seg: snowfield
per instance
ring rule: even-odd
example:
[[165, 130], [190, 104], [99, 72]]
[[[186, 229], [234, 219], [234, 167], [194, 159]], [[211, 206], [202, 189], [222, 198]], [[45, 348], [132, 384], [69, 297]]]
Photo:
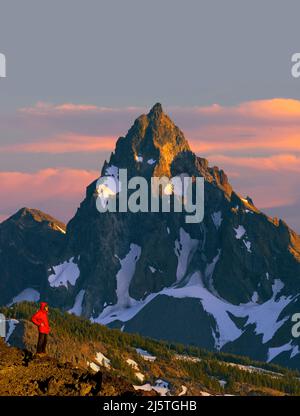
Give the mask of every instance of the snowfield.
[[30, 288], [26, 288], [28, 289], [25, 289], [12, 299], [11, 303], [10, 303], [6, 306], [11, 306], [14, 304], [19, 303], [25, 301], [34, 302], [38, 302], [40, 299], [40, 293], [34, 289]]
[[136, 351], [145, 361], [150, 361], [152, 362], [156, 360], [156, 356], [151, 355], [149, 352], [140, 348], [137, 348]]
[[[227, 343], [236, 340], [243, 334], [244, 330], [237, 327], [235, 323], [231, 318], [229, 313], [236, 317], [243, 318], [247, 318], [245, 326], [251, 324], [255, 324], [255, 334], [263, 334], [262, 341], [265, 343], [272, 339], [277, 330], [285, 323], [288, 317], [278, 320], [279, 316], [283, 310], [294, 298], [279, 295], [284, 286], [279, 279], [275, 280], [272, 287], [273, 291], [273, 296], [267, 301], [258, 305], [255, 294], [251, 301], [245, 304], [235, 305], [231, 304], [212, 293], [204, 286], [201, 274], [200, 272], [194, 272], [185, 287], [174, 286], [165, 288], [158, 293], [151, 294], [142, 301], [138, 301], [132, 300], [130, 307], [124, 308], [120, 307], [113, 310], [113, 314], [100, 315], [95, 321], [104, 324], [119, 320], [125, 323], [131, 319], [158, 295], [164, 295], [176, 298], [194, 298], [198, 299], [207, 313], [213, 317], [216, 323], [216, 330], [213, 329], [213, 334], [215, 341], [215, 348], [219, 350]], [[298, 354], [298, 351], [294, 350], [294, 354]]]
[[54, 272], [48, 278], [49, 283], [51, 287], [57, 287], [64, 286], [67, 290], [69, 284], [75, 286], [77, 280], [80, 274], [80, 271], [77, 264], [74, 261], [74, 257], [73, 257], [63, 263], [53, 267]]
[[[251, 300], [244, 304], [234, 305], [221, 298], [213, 286], [212, 277], [221, 252], [219, 249], [211, 263], [207, 264], [203, 275], [199, 270], [187, 276], [188, 267], [193, 256], [199, 245], [199, 241], [191, 238], [189, 234], [182, 228], [180, 228], [179, 237], [175, 242], [174, 251], [178, 259], [176, 275], [176, 282], [170, 287], [164, 288], [159, 292], [150, 294], [142, 300], [135, 300], [129, 296], [129, 289], [131, 281], [135, 272], [136, 264], [141, 254], [141, 247], [135, 244], [131, 244], [127, 255], [123, 259], [119, 259], [121, 267], [117, 275], [117, 285], [116, 294], [118, 299], [116, 304], [106, 307], [98, 317], [92, 321], [107, 325], [115, 321], [123, 323], [122, 330], [126, 329], [126, 323], [138, 314], [142, 309], [159, 295], [163, 295], [179, 299], [190, 298], [198, 299], [206, 313], [213, 318], [215, 325], [211, 329], [215, 344], [215, 349], [220, 350], [225, 344], [237, 340], [244, 332], [248, 325], [253, 324], [255, 328], [254, 333], [262, 336], [263, 345], [271, 340], [280, 327], [287, 321], [288, 317], [278, 319], [281, 313], [294, 298], [290, 296], [280, 295], [284, 286], [280, 279], [275, 279], [272, 286], [272, 296], [265, 303], [259, 303], [259, 297], [257, 292], [253, 293]], [[270, 361], [283, 351], [291, 351], [292, 358], [300, 352], [292, 343], [283, 346], [269, 349], [269, 355]], [[234, 229], [237, 239], [242, 239], [248, 251], [251, 252], [251, 242], [247, 241], [246, 231], [244, 227], [240, 225]], [[241, 327], [237, 326], [234, 318], [245, 318], [245, 324]], [[152, 266], [148, 266], [151, 272], [157, 270]], [[270, 278], [267, 272], [266, 277]]]
[[119, 259], [121, 266], [120, 270], [117, 274], [117, 288], [116, 292], [118, 300], [117, 306], [126, 307], [131, 305], [131, 299], [129, 295], [129, 288], [131, 280], [134, 274], [137, 262], [141, 254], [141, 247], [135, 244], [131, 244], [129, 253], [125, 257], [124, 259]]
[[177, 278], [178, 283], [185, 275], [190, 261], [198, 246], [199, 241], [191, 238], [189, 234], [182, 228], [180, 228], [180, 239], [175, 241], [175, 253], [178, 258], [178, 263], [176, 276]]
[[72, 309], [69, 310], [68, 313], [73, 314], [77, 316], [81, 316], [82, 312], [82, 305], [85, 293], [85, 290], [82, 289], [77, 295]]
[[121, 259], [116, 256], [119, 259], [121, 267], [117, 274], [117, 287], [116, 294], [118, 299], [116, 304], [111, 306], [107, 306], [102, 312], [97, 319], [90, 319], [94, 322], [100, 323], [107, 324], [113, 321], [112, 317], [118, 315], [119, 311], [123, 311], [124, 313], [129, 312], [131, 308], [135, 305], [136, 301], [129, 296], [129, 287], [136, 268], [136, 264], [141, 254], [141, 247], [135, 244], [131, 244], [130, 249], [127, 255], [122, 259]]
[[236, 234], [236, 239], [241, 239], [244, 235], [246, 232], [245, 228], [241, 225], [240, 225], [236, 228], [234, 228], [234, 230]]
[[287, 351], [291, 351], [290, 356], [290, 358], [292, 358], [298, 354], [300, 353], [298, 345], [292, 345], [292, 341], [290, 341], [290, 342], [278, 347], [270, 348], [269, 347], [268, 353], [268, 357], [267, 361], [269, 362], [271, 361], [277, 356], [283, 352]]

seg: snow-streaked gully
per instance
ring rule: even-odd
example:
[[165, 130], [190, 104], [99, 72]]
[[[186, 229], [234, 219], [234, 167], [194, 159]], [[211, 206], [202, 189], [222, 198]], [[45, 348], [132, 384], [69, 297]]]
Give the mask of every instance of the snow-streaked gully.
[[[186, 212], [185, 223], [201, 223], [204, 217], [204, 178], [200, 177], [191, 177], [186, 174], [182, 174], [171, 178], [165, 176], [161, 177], [151, 177], [150, 181], [141, 176], [134, 176], [128, 181], [127, 169], [120, 169], [116, 168], [110, 170], [110, 175], [99, 177], [96, 187], [97, 191], [96, 207], [100, 213], [109, 212], [130, 212], [134, 213], [141, 212], [145, 213], [150, 212], [178, 212], [176, 213]], [[171, 204], [171, 196], [173, 197]]]

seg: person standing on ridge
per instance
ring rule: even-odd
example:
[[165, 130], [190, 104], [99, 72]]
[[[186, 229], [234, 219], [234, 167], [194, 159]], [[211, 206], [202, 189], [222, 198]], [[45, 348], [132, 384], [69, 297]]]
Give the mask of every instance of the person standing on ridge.
[[37, 352], [36, 350], [37, 355], [45, 354], [46, 352], [46, 348], [48, 335], [50, 331], [50, 327], [48, 317], [48, 310], [49, 312], [48, 304], [45, 302], [41, 302], [39, 311], [37, 312], [32, 316], [31, 320], [38, 328], [39, 334], [37, 346]]

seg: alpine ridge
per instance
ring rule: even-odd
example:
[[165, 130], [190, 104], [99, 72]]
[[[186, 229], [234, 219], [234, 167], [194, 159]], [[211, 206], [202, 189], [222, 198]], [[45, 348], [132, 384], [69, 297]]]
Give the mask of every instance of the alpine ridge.
[[[250, 197], [243, 197], [234, 191], [224, 171], [216, 167], [210, 167], [207, 160], [195, 155], [181, 131], [165, 113], [158, 102], [147, 115], [139, 116], [126, 135], [118, 139], [115, 150], [101, 170], [101, 176], [118, 177], [118, 169], [127, 169], [128, 177], [137, 176], [145, 177], [186, 175], [205, 178], [205, 214], [203, 222], [198, 224], [185, 224], [183, 213], [99, 213], [96, 208], [96, 180], [87, 187], [86, 197], [69, 223], [65, 235], [63, 226], [54, 221], [33, 219], [35, 225], [28, 236], [26, 229], [18, 227], [18, 240], [22, 240], [24, 256], [32, 263], [38, 261], [42, 269], [36, 268], [33, 284], [31, 280], [31, 269], [22, 273], [16, 266], [16, 256], [0, 256], [0, 265], [6, 264], [11, 284], [6, 280], [8, 287], [0, 299], [3, 305], [15, 301], [20, 293], [34, 284], [37, 292], [51, 304], [99, 323], [159, 339], [178, 342], [248, 356], [253, 359], [278, 363], [300, 369], [299, 339], [292, 337], [292, 315], [300, 310], [300, 238], [284, 221], [268, 217], [257, 208]], [[43, 235], [46, 226], [50, 239], [43, 237], [47, 244], [48, 256], [37, 256], [31, 242]], [[15, 227], [15, 220], [10, 219], [0, 225], [1, 252], [9, 246], [5, 231], [8, 225]], [[44, 224], [57, 224], [49, 227]]]

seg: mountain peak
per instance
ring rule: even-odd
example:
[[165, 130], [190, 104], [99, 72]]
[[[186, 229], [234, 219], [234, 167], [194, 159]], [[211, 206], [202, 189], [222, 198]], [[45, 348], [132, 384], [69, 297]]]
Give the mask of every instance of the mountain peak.
[[[161, 103], [156, 103], [151, 109], [147, 115], [143, 114], [137, 118], [125, 137], [119, 137], [115, 151], [112, 155], [110, 160], [109, 165], [114, 165], [120, 168], [127, 168], [134, 175], [137, 171], [147, 176], [151, 174], [155, 176], [171, 176], [171, 164], [179, 154], [186, 152], [190, 152], [190, 148], [188, 142], [185, 138], [183, 133], [175, 124], [164, 112]], [[108, 165], [104, 164], [104, 174]]]
[[66, 229], [65, 224], [48, 214], [47, 214], [40, 210], [26, 207], [24, 207], [19, 210], [13, 215], [3, 222], [2, 224], [7, 224], [11, 223], [18, 224], [22, 224], [22, 226], [26, 225], [31, 225], [39, 223], [44, 223], [48, 227], [56, 231], [60, 231], [61, 233], [65, 233]]
[[163, 109], [161, 104], [160, 103], [156, 103], [151, 109], [148, 114], [148, 117], [153, 117], [157, 118], [158, 117], [162, 114], [163, 114]]

